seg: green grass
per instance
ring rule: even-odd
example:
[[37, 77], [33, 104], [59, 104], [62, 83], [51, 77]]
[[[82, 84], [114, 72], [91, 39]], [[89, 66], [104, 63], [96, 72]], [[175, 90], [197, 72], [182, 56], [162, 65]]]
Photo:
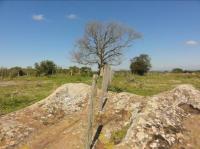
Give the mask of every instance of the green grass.
[[175, 87], [180, 84], [191, 84], [198, 89], [200, 89], [200, 73], [192, 74], [188, 74], [168, 73], [150, 73], [144, 76], [133, 75], [129, 74], [125, 73], [127, 74], [116, 74], [112, 81], [112, 85], [109, 88], [109, 90], [113, 91], [120, 92], [124, 91], [133, 93], [139, 95], [145, 96], [149, 96], [157, 94], [161, 92], [169, 90]]
[[[0, 80], [0, 115], [15, 111], [22, 108], [32, 104], [46, 97], [51, 93], [58, 87], [63, 84], [73, 82], [81, 82], [91, 84], [92, 77], [75, 76], [59, 75], [49, 77], [21, 77], [15, 78], [11, 80], [7, 79], [8, 80]], [[149, 73], [148, 75], [142, 76], [132, 75], [128, 73], [120, 74], [117, 73], [113, 78], [111, 86], [108, 89], [112, 91], [119, 92], [125, 91], [140, 95], [147, 96], [153, 95], [164, 91], [169, 90], [180, 84], [190, 84], [194, 85], [198, 89], [200, 89], [200, 73], [193, 74], [189, 74], [155, 73]], [[98, 85], [101, 86], [100, 80]], [[4, 83], [4, 85], [1, 84]]]
[[111, 135], [110, 139], [107, 138], [102, 134], [101, 133], [99, 138], [100, 140], [104, 145], [105, 149], [113, 149], [114, 147], [114, 145], [119, 144], [123, 139], [126, 135], [127, 131], [130, 126], [131, 125], [127, 125], [123, 127], [119, 130], [112, 132]]
[[20, 77], [10, 80], [8, 80], [0, 81], [0, 85], [2, 82], [7, 84], [3, 86], [1, 84], [0, 87], [0, 115], [15, 111], [22, 108], [32, 104], [46, 97], [50, 94], [58, 87], [63, 84], [67, 83], [76, 82], [90, 83], [91, 79], [91, 77], [72, 76], [56, 75], [57, 76], [47, 77]]
[[125, 136], [129, 127], [131, 126], [129, 125], [122, 127], [121, 129], [112, 133], [111, 136], [110, 142], [114, 144], [119, 144]]

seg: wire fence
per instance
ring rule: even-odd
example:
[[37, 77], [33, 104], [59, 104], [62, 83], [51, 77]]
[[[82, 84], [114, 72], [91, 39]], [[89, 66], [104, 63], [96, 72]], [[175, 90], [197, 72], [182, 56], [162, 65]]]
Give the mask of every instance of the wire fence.
[[[96, 129], [96, 131], [97, 132], [93, 133], [94, 121], [94, 112], [95, 114], [94, 107], [94, 102], [97, 97], [97, 85], [98, 77], [95, 73], [93, 76], [93, 78], [92, 85], [88, 103], [88, 123], [86, 135], [86, 142], [85, 149], [90, 149], [94, 148], [97, 140], [100, 134], [103, 127], [103, 124], [99, 123]], [[102, 114], [104, 107], [106, 103], [107, 99], [108, 86], [111, 84], [112, 76], [113, 74], [110, 66], [109, 65], [105, 65], [103, 69], [103, 75], [101, 89], [101, 94], [99, 100], [99, 113]]]

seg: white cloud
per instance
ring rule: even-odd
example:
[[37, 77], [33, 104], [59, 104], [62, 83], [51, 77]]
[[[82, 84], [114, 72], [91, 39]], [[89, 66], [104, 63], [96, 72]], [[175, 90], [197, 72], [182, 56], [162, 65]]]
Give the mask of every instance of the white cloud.
[[184, 43], [187, 45], [194, 46], [199, 44], [199, 42], [194, 40], [188, 40]]
[[78, 18], [79, 17], [75, 14], [71, 14], [67, 15], [67, 18], [71, 20], [74, 20]]
[[32, 18], [34, 21], [43, 21], [44, 19], [44, 15], [40, 14], [36, 14], [38, 15], [33, 15]]

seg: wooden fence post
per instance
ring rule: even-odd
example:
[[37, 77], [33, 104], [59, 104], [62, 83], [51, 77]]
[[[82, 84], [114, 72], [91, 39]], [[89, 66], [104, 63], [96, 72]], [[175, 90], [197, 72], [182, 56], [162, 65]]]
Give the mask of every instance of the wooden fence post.
[[92, 142], [93, 128], [92, 129], [94, 118], [94, 101], [96, 96], [97, 88], [97, 84], [96, 86], [97, 80], [97, 75], [93, 75], [93, 80], [91, 89], [91, 93], [89, 97], [89, 101], [88, 116], [88, 126], [86, 136], [86, 144], [85, 149], [90, 149], [91, 147]]
[[[102, 83], [101, 96], [99, 100], [99, 115], [100, 113], [99, 117], [100, 115], [99, 119], [100, 118], [98, 122], [98, 126], [96, 130], [96, 132], [91, 145], [90, 144], [90, 148], [85, 148], [88, 149], [92, 149], [93, 147], [95, 148], [96, 143], [101, 132], [103, 127], [103, 123], [101, 119], [102, 117], [102, 115], [101, 115], [103, 111], [104, 105], [106, 104], [107, 96], [106, 98], [107, 94], [108, 86], [110, 85], [112, 76], [111, 68], [107, 65], [105, 65], [103, 69], [103, 78]], [[89, 130], [88, 131], [89, 133]]]
[[111, 69], [110, 68], [107, 64], [104, 66], [103, 73], [102, 88], [102, 94], [100, 98], [99, 109], [99, 111], [102, 111], [103, 109], [104, 100], [106, 96], [108, 88], [109, 83], [110, 85], [111, 79]]
[[72, 77], [73, 74], [73, 70], [70, 70], [70, 74]]

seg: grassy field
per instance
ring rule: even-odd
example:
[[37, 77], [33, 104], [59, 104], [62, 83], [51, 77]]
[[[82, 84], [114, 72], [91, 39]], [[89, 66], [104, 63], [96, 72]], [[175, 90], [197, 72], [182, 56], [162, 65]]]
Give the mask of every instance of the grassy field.
[[32, 104], [46, 97], [50, 94], [58, 87], [63, 84], [67, 83], [76, 82], [90, 83], [91, 79], [91, 77], [72, 76], [56, 75], [57, 76], [49, 77], [19, 77], [11, 80], [7, 79], [7, 80], [0, 81], [0, 115], [15, 111], [22, 108]]
[[[2, 115], [22, 108], [32, 104], [46, 97], [51, 93], [58, 87], [63, 84], [73, 82], [81, 82], [89, 84], [91, 83], [91, 77], [75, 76], [71, 76], [58, 75], [51, 77], [20, 77], [10, 80], [6, 80], [0, 81], [0, 115]], [[113, 78], [112, 84], [109, 88], [109, 90], [117, 92], [125, 91], [133, 93], [140, 95], [147, 96], [153, 95], [173, 88], [177, 85], [182, 84], [193, 84], [196, 88], [200, 89], [200, 74], [187, 74], [157, 73], [150, 73], [145, 76], [141, 76], [133, 75], [125, 73], [119, 73], [121, 74], [116, 74]], [[100, 81], [99, 84], [100, 87]]]
[[180, 84], [191, 84], [198, 89], [200, 89], [200, 73], [191, 74], [181, 73], [149, 73], [148, 75], [142, 76], [127, 74], [116, 74], [114, 78], [113, 77], [112, 85], [110, 88], [110, 90], [119, 92], [122, 91], [130, 92], [136, 94], [145, 96], [149, 96], [154, 95], [167, 90], [171, 89]]

